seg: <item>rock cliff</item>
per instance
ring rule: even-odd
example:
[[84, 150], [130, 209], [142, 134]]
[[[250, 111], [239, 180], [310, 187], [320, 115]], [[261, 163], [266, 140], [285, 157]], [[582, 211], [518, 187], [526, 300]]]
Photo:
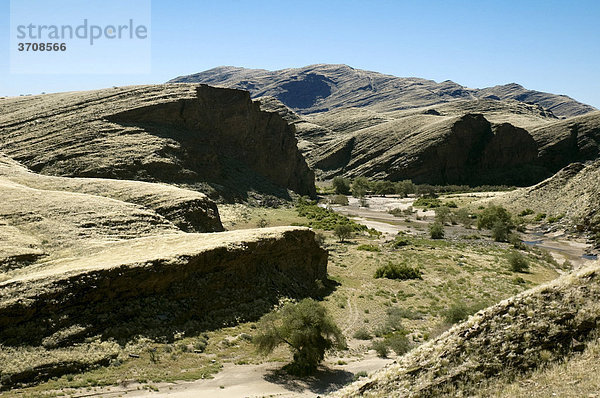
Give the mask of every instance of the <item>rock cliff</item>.
[[294, 129], [276, 113], [261, 111], [259, 103], [251, 101], [248, 92], [193, 85], [164, 85], [117, 88], [86, 92], [56, 94], [8, 99], [0, 103], [0, 150], [36, 172], [52, 175], [122, 179], [175, 183], [210, 192], [216, 191], [226, 198], [246, 199], [248, 192], [268, 193], [286, 196], [288, 188], [302, 195], [315, 195], [313, 174], [298, 150]]

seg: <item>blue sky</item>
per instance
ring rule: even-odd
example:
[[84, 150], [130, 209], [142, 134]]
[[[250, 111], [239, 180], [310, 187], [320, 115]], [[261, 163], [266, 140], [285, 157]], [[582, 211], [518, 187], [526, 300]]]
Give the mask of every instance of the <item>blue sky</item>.
[[528, 88], [567, 95], [600, 108], [600, 2], [596, 0], [584, 1], [529, 1], [525, 0], [469, 1], [444, 0], [436, 1], [262, 1], [258, 0], [184, 1], [152, 0], [151, 51], [151, 73], [123, 75], [118, 74], [34, 75], [11, 74], [9, 66], [10, 1], [0, 0], [0, 32], [4, 40], [0, 40], [0, 75], [0, 96], [89, 89], [133, 84], [160, 83], [176, 76], [198, 72], [222, 65], [272, 69], [303, 66], [316, 63], [339, 63], [398, 76], [415, 76], [441, 81], [449, 79], [472, 88], [516, 82]]

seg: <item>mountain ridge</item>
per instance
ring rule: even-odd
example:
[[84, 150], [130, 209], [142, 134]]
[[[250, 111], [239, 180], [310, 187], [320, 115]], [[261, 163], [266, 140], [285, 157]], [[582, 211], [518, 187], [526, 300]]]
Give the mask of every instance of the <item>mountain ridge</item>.
[[[264, 69], [253, 69], [231, 66], [220, 66], [195, 74], [180, 76], [170, 80], [169, 83], [194, 82], [248, 90], [253, 97], [273, 96], [298, 113], [310, 114], [347, 106], [369, 106], [381, 111], [386, 111], [438, 104], [459, 99], [495, 99], [500, 100], [511, 99], [527, 103], [539, 104], [561, 117], [569, 117], [592, 112], [595, 108], [565, 95], [548, 93], [527, 89], [516, 83], [511, 83], [482, 88], [469, 88], [449, 80], [440, 82], [416, 77], [402, 77], [354, 68], [343, 64], [315, 64], [297, 68], [289, 68], [272, 71]], [[378, 95], [381, 99], [373, 98], [372, 94]]]

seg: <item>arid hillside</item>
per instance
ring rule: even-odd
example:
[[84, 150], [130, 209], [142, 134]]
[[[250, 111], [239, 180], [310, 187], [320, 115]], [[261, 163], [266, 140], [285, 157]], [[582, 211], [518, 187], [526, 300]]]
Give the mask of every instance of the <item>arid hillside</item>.
[[298, 150], [293, 128], [276, 114], [262, 111], [258, 103], [251, 101], [248, 92], [191, 84], [142, 86], [4, 99], [0, 103], [0, 150], [35, 172], [48, 175], [124, 179], [178, 184], [230, 199], [246, 199], [253, 193], [287, 196], [287, 190], [310, 196], [315, 194], [313, 174]]
[[600, 152], [600, 113], [593, 108], [567, 97], [527, 90], [514, 84], [479, 90], [469, 89], [448, 81], [440, 83], [417, 78], [401, 78], [355, 69], [342, 65], [315, 65], [303, 68], [269, 71], [227, 67], [216, 68], [205, 72], [175, 79], [170, 82], [198, 82], [247, 90], [262, 103], [264, 108], [278, 113], [296, 128], [299, 147], [319, 179], [327, 179], [337, 176], [398, 180], [409, 179], [420, 183], [481, 185], [486, 184], [527, 186], [541, 181], [572, 162], [595, 160]]

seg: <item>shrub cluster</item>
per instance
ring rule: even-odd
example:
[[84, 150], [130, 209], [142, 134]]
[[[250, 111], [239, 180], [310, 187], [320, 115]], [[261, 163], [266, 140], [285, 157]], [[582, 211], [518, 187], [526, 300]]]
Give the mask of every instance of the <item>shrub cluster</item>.
[[389, 263], [379, 267], [376, 271], [374, 275], [375, 278], [400, 279], [400, 280], [417, 279], [422, 279], [422, 274], [419, 268], [413, 267], [405, 264]]

